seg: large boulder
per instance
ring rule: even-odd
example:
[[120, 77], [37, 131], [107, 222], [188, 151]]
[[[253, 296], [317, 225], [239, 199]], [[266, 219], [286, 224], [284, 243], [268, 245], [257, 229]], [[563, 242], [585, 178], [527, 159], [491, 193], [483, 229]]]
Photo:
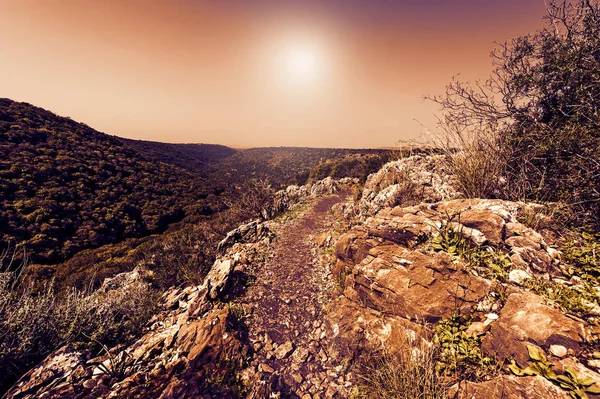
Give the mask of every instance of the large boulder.
[[433, 322], [457, 313], [467, 313], [492, 290], [492, 284], [488, 281], [468, 273], [461, 264], [455, 264], [445, 253], [429, 254], [417, 251], [405, 251], [400, 248], [385, 248], [385, 252], [377, 253], [381, 248], [376, 247], [370, 251], [371, 255], [354, 268], [351, 274], [346, 278], [344, 295], [355, 302], [363, 303], [369, 307], [391, 314]]
[[223, 252], [237, 243], [255, 243], [265, 239], [272, 239], [272, 234], [266, 224], [257, 219], [248, 223], [241, 225], [237, 228], [227, 233], [226, 237], [220, 241], [217, 248], [219, 252]]

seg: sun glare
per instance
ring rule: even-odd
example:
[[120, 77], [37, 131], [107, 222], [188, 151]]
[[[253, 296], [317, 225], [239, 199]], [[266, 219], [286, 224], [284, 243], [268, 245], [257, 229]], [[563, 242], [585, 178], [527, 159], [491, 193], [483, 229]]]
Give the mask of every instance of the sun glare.
[[290, 46], [285, 52], [283, 56], [283, 72], [291, 83], [296, 84], [305, 84], [314, 81], [319, 77], [320, 67], [319, 57], [316, 49], [305, 46]]

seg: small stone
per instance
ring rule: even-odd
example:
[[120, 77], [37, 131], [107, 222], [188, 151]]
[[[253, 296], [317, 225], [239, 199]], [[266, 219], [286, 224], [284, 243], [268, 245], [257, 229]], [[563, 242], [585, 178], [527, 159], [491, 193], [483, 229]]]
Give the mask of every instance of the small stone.
[[293, 345], [291, 341], [287, 341], [287, 342], [283, 344], [276, 349], [274, 353], [276, 358], [280, 360], [286, 358], [294, 349]]
[[308, 349], [304, 348], [299, 348], [294, 352], [293, 357], [297, 362], [301, 363], [305, 362], [308, 357], [309, 353]]
[[486, 319], [483, 323], [486, 327], [488, 326], [499, 318], [498, 314], [494, 313], [490, 313], [486, 315]]
[[328, 359], [328, 358], [325, 352], [321, 349], [319, 353], [319, 356], [322, 362], [326, 362]]
[[274, 371], [274, 369], [272, 367], [265, 363], [261, 363], [258, 368], [259, 370], [260, 371], [266, 373], [273, 373]]
[[523, 285], [525, 281], [531, 279], [532, 277], [529, 273], [523, 270], [517, 269], [513, 270], [509, 273], [509, 281], [510, 281], [518, 285]]
[[466, 329], [465, 333], [470, 336], [479, 336], [485, 334], [485, 333], [489, 327], [484, 324], [484, 322], [474, 322]]
[[561, 345], [551, 345], [550, 348], [550, 352], [555, 356], [561, 358], [567, 355], [567, 348]]
[[83, 387], [86, 389], [91, 389], [95, 387], [96, 385], [96, 381], [91, 379], [87, 380], [83, 383]]
[[292, 373], [292, 377], [297, 384], [301, 384], [303, 380], [303, 378], [301, 374], [299, 373]]
[[593, 360], [589, 360], [588, 363], [589, 366], [596, 369], [600, 369], [600, 360], [596, 359], [591, 359]]

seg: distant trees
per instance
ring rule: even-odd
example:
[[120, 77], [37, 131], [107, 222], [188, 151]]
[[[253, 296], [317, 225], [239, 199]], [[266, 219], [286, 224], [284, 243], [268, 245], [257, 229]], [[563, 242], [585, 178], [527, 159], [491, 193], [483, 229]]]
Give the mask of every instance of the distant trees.
[[520, 197], [564, 202], [580, 211], [581, 222], [591, 222], [600, 228], [600, 5], [594, 0], [554, 1], [547, 3], [546, 27], [534, 33], [513, 39], [497, 47], [492, 54], [494, 70], [488, 80], [471, 85], [455, 80], [449, 84], [444, 95], [430, 98], [440, 104], [443, 112], [440, 124], [451, 137], [450, 141], [466, 147], [480, 156], [488, 151], [487, 166], [502, 165], [500, 173], [476, 178], [495, 180], [481, 183], [481, 195]]

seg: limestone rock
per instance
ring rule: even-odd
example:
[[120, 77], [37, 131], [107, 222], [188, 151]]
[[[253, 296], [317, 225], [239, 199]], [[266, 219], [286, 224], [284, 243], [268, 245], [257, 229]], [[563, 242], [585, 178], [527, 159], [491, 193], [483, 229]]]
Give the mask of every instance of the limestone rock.
[[561, 345], [568, 349], [579, 350], [584, 341], [585, 333], [585, 325], [570, 318], [561, 313], [558, 309], [552, 308], [545, 304], [539, 296], [529, 292], [510, 294], [506, 303], [500, 313], [500, 317], [492, 326], [489, 334], [487, 334], [482, 343], [482, 347], [486, 352], [494, 354], [501, 359], [515, 358], [519, 364], [526, 364], [529, 359], [526, 345], [532, 343], [545, 349], [551, 345]]
[[226, 234], [226, 236], [218, 245], [217, 249], [221, 252], [237, 243], [257, 242], [263, 239], [271, 236], [271, 233], [267, 226], [259, 220], [254, 220], [254, 221], [244, 224]]
[[208, 291], [208, 298], [215, 299], [225, 287], [233, 270], [234, 270], [235, 262], [229, 259], [217, 259], [206, 277], [203, 285]]
[[294, 349], [294, 347], [291, 341], [287, 341], [287, 342], [279, 346], [275, 351], [275, 357], [278, 359], [283, 359], [290, 355], [291, 353]]
[[369, 176], [365, 184], [361, 199], [358, 205], [362, 213], [371, 215], [384, 208], [399, 205], [411, 205], [421, 202], [435, 202], [454, 197], [458, 195], [455, 180], [444, 167], [445, 155], [415, 155], [400, 160], [391, 162], [385, 165], [377, 172]]
[[510, 375], [503, 375], [492, 380], [478, 383], [471, 382], [461, 383], [459, 387], [453, 387], [450, 392], [449, 396], [458, 399], [545, 399], [551, 398], [556, 399], [567, 399], [571, 398], [567, 391], [563, 390], [544, 378], [539, 376], [531, 377], [518, 377]]
[[517, 269], [515, 269], [509, 272], [509, 281], [513, 282], [518, 285], [522, 285], [528, 280], [532, 278], [533, 278], [530, 274], [523, 270]]
[[67, 397], [71, 392], [68, 386], [64, 386], [57, 389], [52, 387], [69, 381], [69, 377], [73, 375], [84, 362], [85, 356], [81, 353], [74, 350], [71, 346], [66, 346], [59, 349], [44, 360], [41, 364], [24, 375], [12, 388], [5, 396], [7, 398], [36, 398], [43, 394], [59, 397]]
[[[356, 266], [346, 281], [345, 296], [358, 303], [366, 303], [369, 307], [404, 317], [409, 316], [434, 322], [444, 317], [448, 317], [460, 309], [464, 310], [469, 309], [489, 292], [491, 285], [488, 281], [466, 272], [462, 266], [454, 264], [448, 256], [442, 253], [431, 255], [420, 252], [406, 252], [399, 249], [393, 252], [389, 247], [387, 252], [381, 254], [377, 257], [369, 257]], [[398, 264], [394, 254], [409, 262], [407, 266]]]

